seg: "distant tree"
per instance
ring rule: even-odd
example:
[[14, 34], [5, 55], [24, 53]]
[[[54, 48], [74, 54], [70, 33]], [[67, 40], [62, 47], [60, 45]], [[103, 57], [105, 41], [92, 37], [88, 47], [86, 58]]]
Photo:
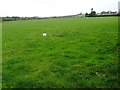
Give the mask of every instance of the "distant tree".
[[91, 11], [93, 11], [93, 8], [91, 8]]
[[95, 17], [96, 15], [96, 11], [91, 11], [90, 15], [91, 17]]
[[82, 15], [82, 13], [77, 14], [80, 15]]
[[89, 17], [90, 15], [91, 14], [85, 13], [85, 17]]
[[85, 15], [89, 15], [87, 12]]

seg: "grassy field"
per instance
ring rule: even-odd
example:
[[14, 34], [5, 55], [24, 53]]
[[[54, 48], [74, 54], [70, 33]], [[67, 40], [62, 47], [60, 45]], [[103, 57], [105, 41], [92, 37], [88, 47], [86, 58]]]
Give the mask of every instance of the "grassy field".
[[0, 18], [0, 89], [2, 89], [2, 20]]
[[[107, 88], [111, 87], [112, 88], [119, 87], [118, 82], [118, 54], [117, 50], [118, 46], [118, 17], [107, 17], [105, 18], [79, 18], [49, 19], [21, 21], [3, 22], [2, 40], [3, 50], [3, 55], [2, 59], [3, 65], [3, 75], [2, 79], [3, 83], [3, 88], [28, 88], [32, 87], [37, 88], [66, 88], [89, 88], [96, 87]], [[47, 37], [42, 37], [43, 32], [47, 32]]]

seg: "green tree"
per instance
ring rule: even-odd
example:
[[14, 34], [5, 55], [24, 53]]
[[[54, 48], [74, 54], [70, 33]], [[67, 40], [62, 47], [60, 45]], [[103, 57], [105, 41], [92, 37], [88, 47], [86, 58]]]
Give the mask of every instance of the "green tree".
[[95, 17], [96, 15], [96, 11], [91, 11], [90, 15], [91, 17]]

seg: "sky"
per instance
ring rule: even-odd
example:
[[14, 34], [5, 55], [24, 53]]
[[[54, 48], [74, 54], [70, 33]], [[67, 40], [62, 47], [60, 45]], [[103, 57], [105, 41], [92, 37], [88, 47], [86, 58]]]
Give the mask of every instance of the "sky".
[[90, 13], [92, 7], [97, 13], [100, 13], [102, 11], [110, 11], [108, 10], [114, 11], [118, 11], [118, 3], [120, 0], [0, 0], [0, 16], [20, 16], [24, 17], [26, 16], [30, 17], [35, 16], [43, 17], [54, 16], [58, 16], [73, 15], [81, 13]]

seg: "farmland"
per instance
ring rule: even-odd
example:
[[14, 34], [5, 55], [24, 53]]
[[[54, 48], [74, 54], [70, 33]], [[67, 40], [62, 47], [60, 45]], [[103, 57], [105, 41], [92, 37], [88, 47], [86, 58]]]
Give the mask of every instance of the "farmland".
[[[119, 87], [117, 82], [118, 82], [118, 54], [117, 50], [118, 48], [118, 22], [117, 17], [106, 17], [102, 18], [71, 18], [51, 19], [31, 20], [19, 21], [15, 21], [3, 22], [2, 27], [2, 70], [3, 75], [2, 80], [3, 84], [3, 88], [42, 88], [77, 88], [85, 88], [96, 87], [107, 88], [111, 87], [112, 88]], [[48, 33], [46, 37], [41, 37], [44, 32]]]

